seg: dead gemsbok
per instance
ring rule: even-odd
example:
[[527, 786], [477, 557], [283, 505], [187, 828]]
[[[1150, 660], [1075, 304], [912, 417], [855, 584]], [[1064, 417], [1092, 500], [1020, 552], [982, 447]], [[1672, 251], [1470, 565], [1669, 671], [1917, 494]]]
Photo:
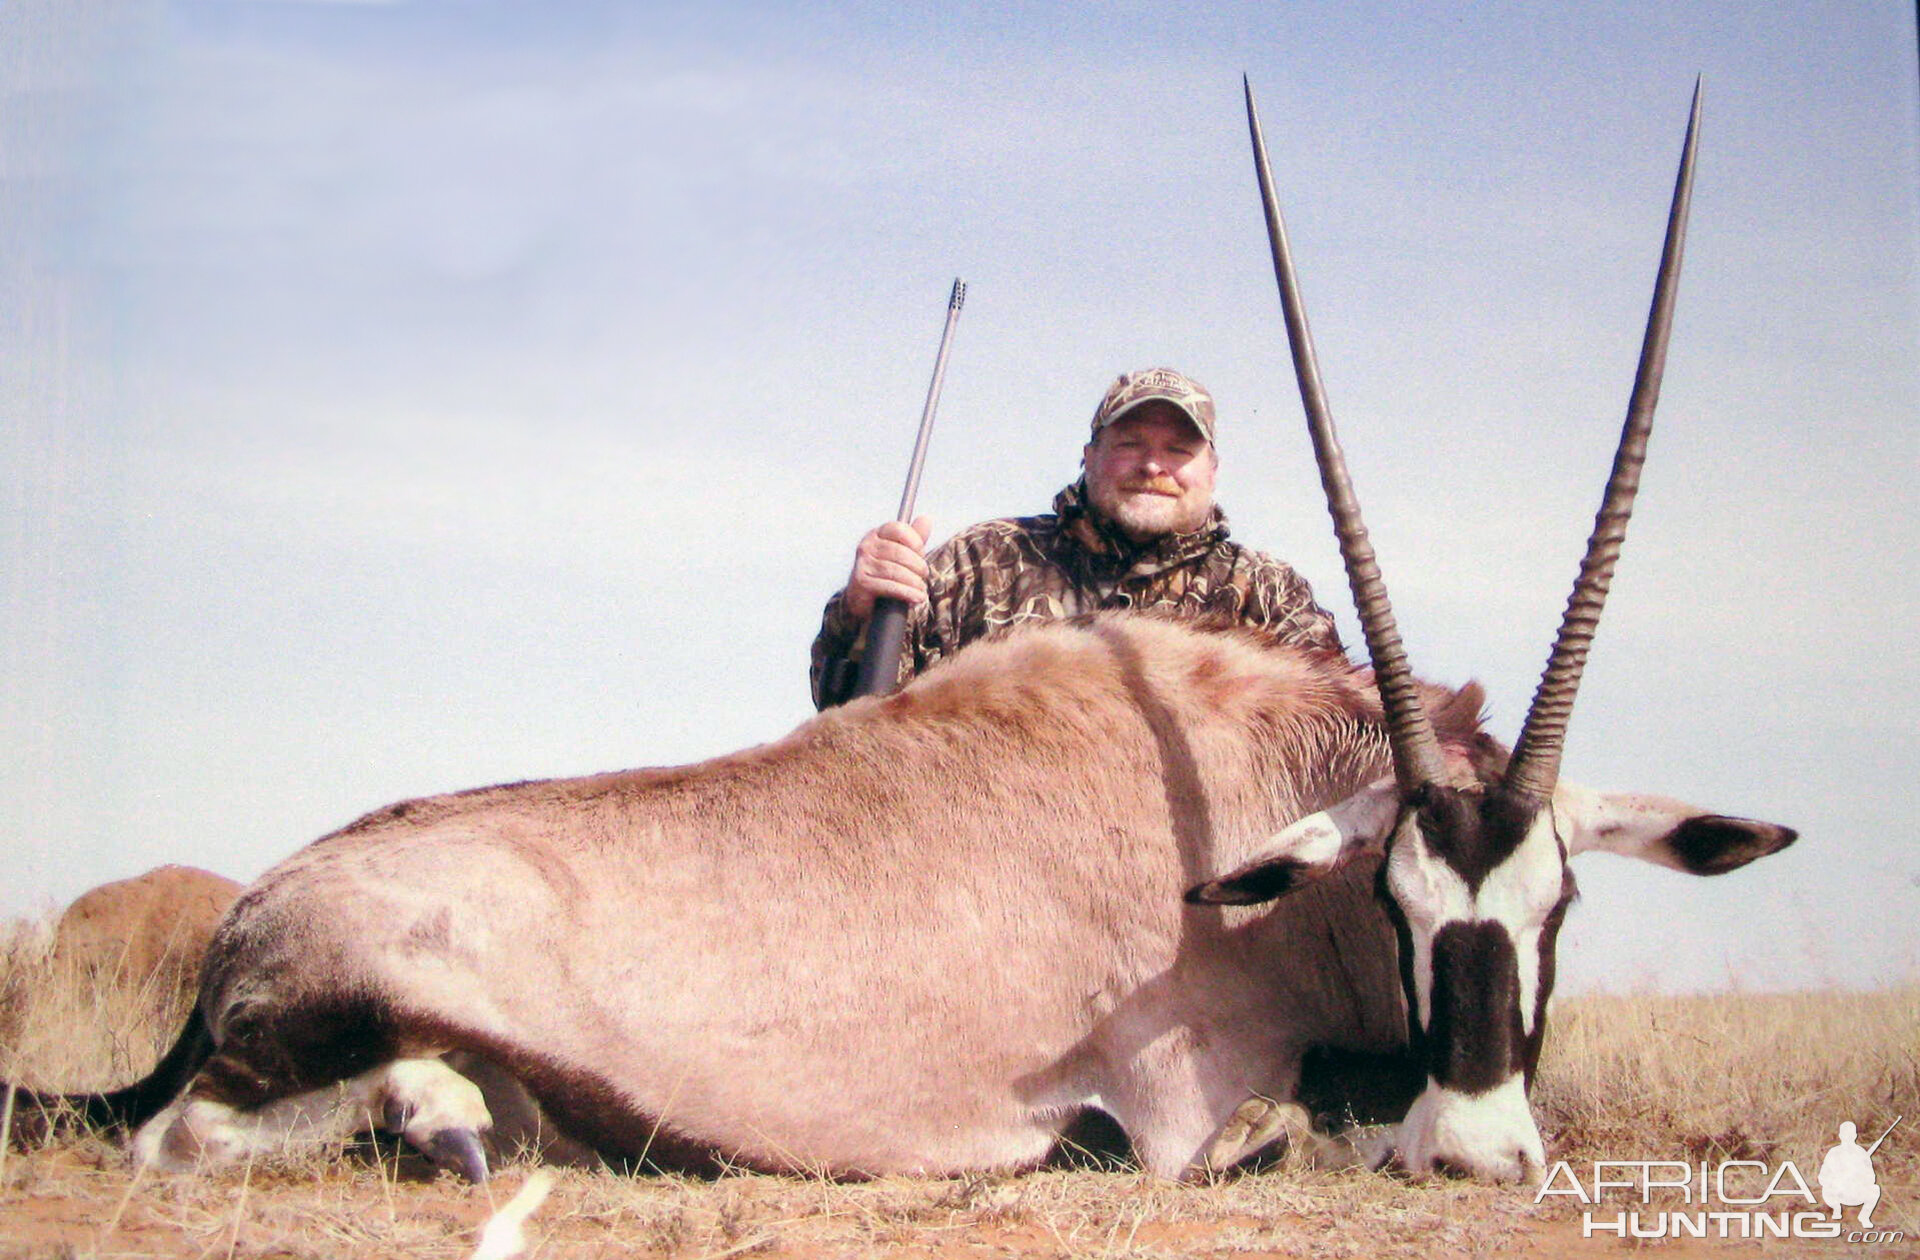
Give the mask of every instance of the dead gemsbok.
[[[133, 1151], [147, 1167], [192, 1169], [380, 1125], [472, 1179], [486, 1175], [487, 1104], [455, 1066], [476, 1060], [522, 1084], [563, 1132], [615, 1162], [700, 1168], [723, 1164], [846, 1175], [1030, 1168], [1091, 1108], [1113, 1116], [1148, 1169], [1172, 1177], [1248, 1154], [1265, 1132], [1247, 1104], [1294, 1097], [1317, 1049], [1420, 1058], [1433, 1078], [1405, 1127], [1404, 1163], [1506, 1177], [1542, 1155], [1523, 1091], [1539, 1042], [1570, 852], [1601, 846], [1707, 874], [1780, 849], [1793, 833], [1653, 798], [1602, 795], [1555, 783], [1553, 761], [1569, 689], [1557, 664], [1513, 765], [1479, 726], [1480, 692], [1417, 685], [1382, 640], [1383, 594], [1361, 588], [1387, 710], [1369, 672], [1240, 631], [1120, 614], [1034, 628], [969, 647], [893, 694], [819, 714], [780, 741], [694, 766], [504, 786], [390, 806], [300, 850], [247, 889], [213, 937], [195, 1017], [150, 1077], [115, 1093], [68, 1100], [82, 1115], [139, 1126]], [[1198, 904], [1270, 898], [1310, 871], [1328, 874], [1269, 906]], [[58, 1108], [25, 1094], [15, 1116], [34, 1128]]]

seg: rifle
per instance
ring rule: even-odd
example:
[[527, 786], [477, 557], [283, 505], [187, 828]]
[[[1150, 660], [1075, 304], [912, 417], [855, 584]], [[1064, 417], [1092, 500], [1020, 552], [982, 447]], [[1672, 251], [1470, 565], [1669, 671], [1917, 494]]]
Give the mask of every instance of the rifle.
[[[868, 624], [858, 676], [848, 699], [892, 691], [897, 681], [908, 611], [905, 602], [889, 597], [878, 598]], [[956, 277], [949, 299], [946, 319], [898, 513], [897, 521], [910, 524], [953, 333], [966, 293], [966, 285]]]

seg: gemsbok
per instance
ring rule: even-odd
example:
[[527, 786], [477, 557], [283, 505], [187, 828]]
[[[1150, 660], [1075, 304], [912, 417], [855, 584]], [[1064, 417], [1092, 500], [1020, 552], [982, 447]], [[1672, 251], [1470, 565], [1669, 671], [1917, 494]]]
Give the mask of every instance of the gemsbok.
[[[1693, 149], [1691, 122], [1648, 351], [1599, 535], [1513, 759], [1480, 726], [1481, 691], [1417, 684], [1405, 666], [1321, 403], [1308, 404], [1376, 669], [1275, 644], [1245, 630], [1116, 614], [1022, 631], [969, 647], [896, 693], [821, 713], [781, 740], [694, 766], [503, 786], [392, 805], [300, 850], [250, 886], [214, 934], [195, 1016], [152, 1075], [115, 1093], [66, 1100], [82, 1115], [136, 1126], [137, 1161], [184, 1170], [380, 1125], [469, 1179], [486, 1176], [487, 1103], [452, 1063], [480, 1062], [519, 1081], [567, 1136], [629, 1166], [789, 1168], [842, 1176], [1033, 1167], [1081, 1115], [1097, 1107], [1120, 1124], [1145, 1167], [1169, 1177], [1233, 1162], [1266, 1140], [1265, 1100], [1292, 1100], [1314, 1051], [1357, 1052], [1423, 1068], [1427, 1083], [1399, 1132], [1405, 1166], [1510, 1178], [1545, 1160], [1525, 1091], [1541, 1046], [1557, 929], [1574, 887], [1566, 859], [1597, 847], [1711, 875], [1781, 849], [1794, 833], [1657, 798], [1600, 794], [1557, 781], [1560, 739], [1651, 411]], [[14, 1119], [31, 1130], [59, 1111], [54, 1099], [22, 1092]], [[1263, 186], [1270, 186], [1250, 90], [1247, 103]], [[1302, 391], [1319, 393], [1308, 353]]]

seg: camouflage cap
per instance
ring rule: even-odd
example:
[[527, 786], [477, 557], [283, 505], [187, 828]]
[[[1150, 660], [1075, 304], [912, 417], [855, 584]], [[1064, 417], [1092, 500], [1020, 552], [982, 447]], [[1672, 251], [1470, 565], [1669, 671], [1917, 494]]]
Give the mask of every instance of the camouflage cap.
[[1092, 417], [1091, 432], [1095, 437], [1105, 427], [1137, 407], [1151, 401], [1171, 402], [1185, 413], [1210, 443], [1215, 439], [1215, 410], [1211, 394], [1196, 381], [1173, 369], [1158, 367], [1122, 374], [1108, 389]]

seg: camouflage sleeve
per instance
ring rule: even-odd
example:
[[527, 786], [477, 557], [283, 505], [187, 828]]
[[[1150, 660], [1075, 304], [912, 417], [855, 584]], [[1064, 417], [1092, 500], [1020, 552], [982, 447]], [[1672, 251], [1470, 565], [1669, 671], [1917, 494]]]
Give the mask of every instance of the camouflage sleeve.
[[818, 711], [844, 703], [848, 699], [857, 677], [860, 642], [864, 623], [856, 621], [844, 608], [844, 590], [834, 594], [825, 605], [821, 627], [813, 642], [811, 650], [810, 681], [813, 701]]
[[[963, 532], [927, 553], [930, 603], [913, 608], [909, 613], [897, 684], [902, 687], [918, 673], [955, 649], [964, 638], [961, 629], [975, 584], [969, 578], [970, 567], [965, 563], [967, 533]], [[843, 590], [829, 599], [811, 653], [810, 681], [816, 710], [836, 706], [850, 699], [859, 674], [859, 665], [864, 646], [865, 623], [857, 621], [844, 609]]]
[[1281, 641], [1344, 655], [1344, 649], [1333, 617], [1316, 602], [1309, 584], [1290, 566], [1260, 552], [1248, 550], [1244, 555], [1250, 566], [1250, 583], [1243, 615], [1247, 623], [1263, 627]]
[[902, 656], [901, 685], [978, 635], [968, 628], [979, 619], [976, 608], [979, 599], [978, 562], [976, 540], [978, 528], [959, 532], [928, 553], [929, 603], [910, 616], [907, 647]]

